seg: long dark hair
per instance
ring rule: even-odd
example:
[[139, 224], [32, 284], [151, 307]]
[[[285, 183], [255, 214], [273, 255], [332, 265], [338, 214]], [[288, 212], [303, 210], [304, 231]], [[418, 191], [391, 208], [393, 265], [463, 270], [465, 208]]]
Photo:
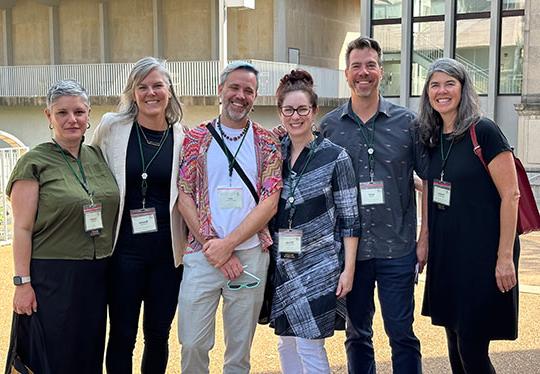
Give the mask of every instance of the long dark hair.
[[428, 92], [430, 82], [434, 73], [441, 72], [446, 74], [458, 80], [461, 85], [461, 98], [458, 108], [458, 112], [455, 124], [455, 129], [451, 134], [457, 141], [465, 134], [473, 123], [477, 122], [481, 115], [479, 99], [465, 66], [456, 60], [449, 58], [442, 58], [433, 62], [428, 69], [428, 73], [420, 99], [418, 114], [418, 119], [421, 141], [426, 145], [430, 147], [434, 147], [439, 143], [440, 135], [443, 125], [443, 121], [441, 116], [438, 112], [434, 110], [429, 101]]

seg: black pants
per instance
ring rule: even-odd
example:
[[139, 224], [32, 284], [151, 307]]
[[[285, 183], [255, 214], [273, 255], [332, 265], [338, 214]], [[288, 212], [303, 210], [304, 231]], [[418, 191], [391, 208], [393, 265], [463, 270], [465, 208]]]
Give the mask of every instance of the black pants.
[[[26, 316], [20, 316], [19, 323], [18, 350], [20, 354], [34, 369], [36, 373], [43, 372], [38, 365], [40, 355], [46, 354], [51, 374], [98, 374], [102, 373], [106, 325], [106, 302], [107, 298], [106, 281], [106, 274], [108, 259], [94, 260], [62, 260], [32, 259], [30, 267], [33, 287], [37, 301], [37, 312], [31, 317], [38, 319], [42, 327], [44, 339], [36, 345], [36, 336], [27, 333], [32, 330], [30, 318]], [[38, 353], [33, 348], [40, 350]]]
[[494, 374], [495, 370], [489, 358], [489, 348], [490, 340], [483, 338], [466, 338], [462, 337], [452, 330], [445, 328], [447, 337], [448, 349], [450, 362], [453, 374]]
[[153, 248], [147, 245], [143, 254], [139, 251], [125, 248], [117, 248], [111, 262], [109, 277], [109, 308], [110, 330], [106, 356], [106, 366], [108, 374], [132, 374], [132, 358], [137, 334], [141, 304], [144, 300], [143, 330], [144, 336], [144, 350], [142, 360], [141, 374], [147, 373], [156, 374], [165, 373], [168, 359], [168, 341], [171, 325], [177, 306], [178, 295], [183, 267], [175, 268], [170, 247], [161, 248], [167, 250], [170, 256], [152, 256], [156, 246], [162, 243], [155, 243]]

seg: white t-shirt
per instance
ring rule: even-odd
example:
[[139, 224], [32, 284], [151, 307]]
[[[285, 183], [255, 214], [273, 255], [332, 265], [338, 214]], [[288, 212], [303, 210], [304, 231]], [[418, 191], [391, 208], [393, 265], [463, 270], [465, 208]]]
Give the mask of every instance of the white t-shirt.
[[[249, 213], [255, 208], [256, 204], [250, 191], [234, 169], [229, 178], [229, 164], [226, 156], [216, 140], [212, 139], [207, 156], [207, 168], [210, 209], [212, 224], [219, 237], [223, 238], [236, 229]], [[236, 159], [255, 188], [257, 184], [257, 166], [254, 142], [253, 127], [250, 125]], [[218, 188], [231, 188], [229, 187], [241, 189], [241, 202], [242, 208], [220, 208]], [[257, 233], [236, 248], [236, 250], [250, 249], [261, 245]], [[243, 139], [232, 141], [225, 138], [223, 140], [234, 157]], [[223, 132], [230, 137], [241, 135], [242, 129], [233, 129], [222, 125]], [[219, 130], [216, 125], [216, 129], [219, 135]]]

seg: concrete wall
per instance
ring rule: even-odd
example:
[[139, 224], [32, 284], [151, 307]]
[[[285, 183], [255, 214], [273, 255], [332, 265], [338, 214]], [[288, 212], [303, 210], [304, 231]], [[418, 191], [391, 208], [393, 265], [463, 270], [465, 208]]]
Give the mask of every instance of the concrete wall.
[[228, 49], [229, 59], [238, 59], [243, 58], [250, 59], [269, 60], [273, 59], [273, 0], [258, 0], [255, 2], [256, 8], [253, 10], [244, 10], [233, 8], [228, 9]]
[[15, 65], [31, 65], [50, 64], [49, 44], [48, 7], [40, 4], [32, 0], [18, 0], [15, 7], [12, 10], [12, 15], [13, 57]]
[[300, 63], [302, 64], [335, 68], [339, 69], [342, 51], [351, 38], [351, 34], [358, 37], [360, 30], [360, 0], [336, 0], [332, 1], [320, 0], [287, 0], [287, 48], [300, 48]]
[[4, 65], [4, 61], [5, 57], [4, 52], [4, 37], [3, 33], [4, 27], [4, 14], [5, 10], [0, 9], [0, 66]]
[[99, 9], [96, 2], [85, 0], [71, 0], [62, 2], [59, 8], [59, 44], [60, 42], [59, 54], [61, 63], [65, 64], [80, 63], [100, 63], [100, 40]]
[[203, 1], [199, 0], [163, 0], [163, 49], [164, 57], [172, 61], [197, 60], [212, 60], [212, 49], [211, 21], [212, 17], [211, 6], [212, 0]]

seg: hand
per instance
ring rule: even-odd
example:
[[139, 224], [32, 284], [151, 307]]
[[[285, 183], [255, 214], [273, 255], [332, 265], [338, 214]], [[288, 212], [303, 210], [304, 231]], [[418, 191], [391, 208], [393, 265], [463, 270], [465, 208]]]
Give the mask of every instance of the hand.
[[37, 312], [37, 302], [34, 291], [30, 283], [27, 284], [16, 286], [13, 301], [13, 307], [14, 311], [18, 314], [25, 314], [30, 316], [33, 312]]
[[242, 274], [243, 270], [243, 266], [237, 256], [233, 254], [229, 259], [224, 265], [220, 267], [220, 270], [223, 274], [228, 280], [233, 280], [237, 278]]
[[510, 291], [517, 283], [514, 264], [511, 259], [504, 259], [498, 258], [496, 266], [495, 273], [497, 285], [500, 291], [504, 293]]
[[353, 282], [354, 278], [354, 272], [348, 271], [343, 271], [340, 276], [336, 292], [336, 296], [339, 298], [342, 298], [346, 296], [352, 289]]
[[217, 268], [221, 268], [230, 258], [234, 251], [234, 247], [230, 245], [226, 239], [221, 239], [217, 238], [215, 239], [211, 239], [205, 242], [203, 246], [203, 252], [208, 262]]
[[416, 255], [417, 253], [418, 273], [422, 273], [427, 262], [428, 256], [428, 239], [427, 235], [420, 235], [417, 244]]

